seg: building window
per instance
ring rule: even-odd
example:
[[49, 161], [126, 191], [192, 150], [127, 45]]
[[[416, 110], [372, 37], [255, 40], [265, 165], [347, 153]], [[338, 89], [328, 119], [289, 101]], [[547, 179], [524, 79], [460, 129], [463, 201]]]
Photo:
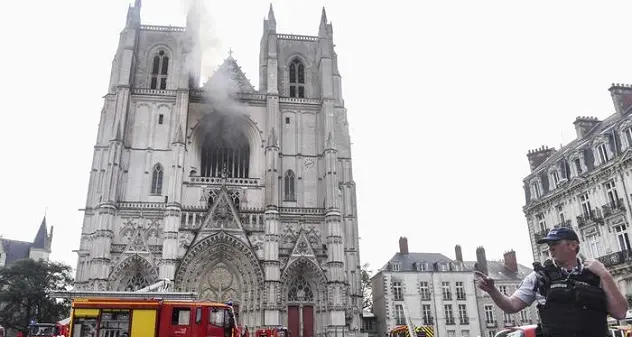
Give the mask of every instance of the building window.
[[162, 193], [163, 177], [163, 169], [161, 165], [160, 164], [156, 164], [153, 169], [152, 174], [151, 194], [154, 195], [161, 195]]
[[467, 309], [465, 304], [459, 304], [458, 307], [459, 312], [459, 316], [460, 324], [469, 324], [469, 321], [467, 313]]
[[406, 324], [405, 322], [405, 318], [404, 313], [403, 306], [398, 304], [399, 305], [395, 305], [395, 317], [396, 325], [402, 325]]
[[295, 184], [295, 175], [293, 171], [291, 170], [287, 170], [284, 177], [284, 197], [286, 201], [296, 201]]
[[618, 194], [614, 180], [611, 180], [604, 185], [606, 192], [606, 196], [608, 200], [609, 204], [609, 206], [613, 209], [619, 208], [618, 207], [618, 201], [619, 199]]
[[456, 337], [456, 331], [454, 330], [447, 330], [447, 337]]
[[158, 119], [158, 124], [163, 124], [164, 116], [163, 114], [159, 114]]
[[603, 143], [597, 147], [599, 161], [601, 165], [609, 161], [609, 158], [607, 148], [607, 144]]
[[423, 304], [422, 307], [422, 316], [424, 324], [425, 325], [432, 325], [434, 324], [432, 315], [431, 306], [428, 304]]
[[401, 266], [399, 262], [395, 262], [393, 263], [392, 264], [392, 271], [400, 271], [400, 266]]
[[624, 130], [624, 137], [626, 141], [628, 149], [630, 147], [632, 147], [632, 128], [629, 127]]
[[493, 307], [492, 305], [486, 305], [484, 306], [485, 318], [485, 322], [488, 323], [494, 323], [495, 321], [495, 317]]
[[531, 185], [532, 193], [532, 199], [536, 199], [540, 197], [541, 197], [541, 192], [540, 185], [538, 181], [534, 181]]
[[452, 300], [450, 288], [450, 283], [448, 282], [442, 282], [442, 292], [443, 300]]
[[403, 300], [403, 293], [402, 286], [401, 282], [393, 282], [393, 295], [395, 300]]
[[600, 255], [600, 251], [599, 246], [598, 237], [597, 233], [591, 233], [593, 234], [586, 235], [586, 241], [588, 244], [590, 253], [591, 253], [592, 258], [598, 258]]
[[461, 333], [461, 337], [470, 337], [470, 331], [468, 330], [462, 330]]
[[431, 299], [430, 298], [429, 283], [425, 281], [421, 281], [420, 284], [420, 291], [421, 299], [426, 301]]
[[560, 225], [563, 225], [565, 221], [565, 217], [563, 209], [563, 205], [559, 205], [555, 207], [557, 208], [556, 209], [558, 214], [558, 219], [560, 223]]
[[577, 158], [572, 161], [573, 164], [574, 174], [575, 172], [574, 176], [580, 176], [578, 175], [582, 174], [582, 167], [580, 158]]
[[512, 320], [512, 314], [506, 313], [504, 313], [504, 322], [511, 322]]
[[619, 250], [622, 251], [631, 250], [631, 247], [628, 234], [626, 230], [627, 226], [623, 224], [621, 225], [614, 226], [614, 230], [616, 234]]
[[499, 288], [499, 290], [502, 294], [507, 295], [508, 295], [507, 292], [507, 286], [505, 285], [500, 285]]
[[559, 173], [557, 169], [553, 170], [552, 170], [550, 175], [551, 179], [551, 185], [553, 189], [557, 187], [559, 184], [560, 180]]
[[169, 58], [166, 54], [164, 50], [161, 50], [153, 57], [152, 66], [150, 89], [158, 89], [165, 90], [167, 86], [167, 79], [169, 63]]
[[451, 325], [455, 324], [455, 323], [452, 306], [451, 304], [445, 304], [444, 307], [444, 311], [446, 322], [447, 325]]
[[289, 83], [290, 85], [290, 97], [305, 98], [305, 71], [304, 66], [299, 59], [294, 59], [290, 65]]
[[462, 282], [456, 282], [456, 292], [457, 300], [465, 300], [466, 298], [465, 294], [464, 283]]
[[490, 330], [488, 331], [487, 332], [487, 337], [495, 337], [496, 333], [496, 331], [494, 330]]
[[545, 217], [543, 213], [539, 213], [537, 214], [536, 215], [536, 220], [538, 224], [538, 228], [539, 232], [543, 232], [547, 230], [546, 222]]
[[584, 216], [590, 216], [591, 211], [591, 207], [589, 197], [587, 193], [586, 194], [580, 195], [579, 200], [580, 198], [580, 202], [582, 213], [583, 211]]

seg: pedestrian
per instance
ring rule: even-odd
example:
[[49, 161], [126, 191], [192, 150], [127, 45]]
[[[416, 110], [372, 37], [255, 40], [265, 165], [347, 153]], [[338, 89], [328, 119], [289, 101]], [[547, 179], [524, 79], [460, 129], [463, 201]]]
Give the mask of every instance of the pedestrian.
[[608, 333], [607, 313], [616, 319], [620, 320], [625, 318], [628, 307], [626, 299], [619, 290], [612, 276], [601, 262], [595, 259], [581, 260], [578, 256], [580, 248], [578, 235], [570, 228], [558, 228], [550, 231], [545, 238], [538, 240], [537, 244], [548, 244], [552, 259], [546, 260], [543, 266], [538, 262], [534, 263], [534, 271], [524, 278], [516, 291], [510, 296], [503, 295], [495, 286], [493, 279], [479, 271], [475, 271], [477, 287], [489, 294], [496, 305], [506, 313], [517, 313], [536, 301], [540, 319], [540, 328], [544, 337], [605, 337]]

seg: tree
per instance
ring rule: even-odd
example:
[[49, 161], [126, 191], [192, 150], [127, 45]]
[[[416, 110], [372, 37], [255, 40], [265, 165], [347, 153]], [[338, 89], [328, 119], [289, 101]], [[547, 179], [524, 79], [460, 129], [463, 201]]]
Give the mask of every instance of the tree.
[[70, 311], [70, 301], [53, 299], [48, 295], [48, 291], [67, 290], [74, 280], [71, 274], [72, 268], [65, 264], [41, 260], [23, 259], [8, 267], [0, 268], [0, 325], [26, 333], [31, 320], [46, 323], [54, 323], [68, 316]]
[[363, 297], [363, 309], [368, 309], [372, 312], [372, 304], [373, 306], [372, 297], [372, 289], [370, 280], [372, 276], [372, 271], [368, 269], [370, 264], [366, 263], [361, 267], [361, 286]]

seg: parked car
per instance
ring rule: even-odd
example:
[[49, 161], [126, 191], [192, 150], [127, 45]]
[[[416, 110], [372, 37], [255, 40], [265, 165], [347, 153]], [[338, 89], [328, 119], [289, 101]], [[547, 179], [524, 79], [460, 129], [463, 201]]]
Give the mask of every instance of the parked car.
[[494, 337], [536, 337], [536, 332], [537, 324], [529, 325], [509, 328], [499, 331]]

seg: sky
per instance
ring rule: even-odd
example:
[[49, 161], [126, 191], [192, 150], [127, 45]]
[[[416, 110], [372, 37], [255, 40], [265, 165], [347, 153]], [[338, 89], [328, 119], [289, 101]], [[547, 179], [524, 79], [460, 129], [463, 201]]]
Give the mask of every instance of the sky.
[[[608, 89], [611, 83], [632, 83], [632, 66], [627, 65], [626, 55], [632, 55], [632, 46], [629, 42], [630, 1], [533, 1], [520, 3], [507, 1], [402, 1], [374, 2], [273, 0], [278, 33], [317, 35], [323, 5], [332, 23], [350, 129], [361, 241], [361, 260], [377, 270], [398, 250], [398, 237], [407, 236], [411, 252], [440, 252], [454, 259], [454, 245], [461, 244], [465, 259], [474, 260], [476, 247], [484, 245], [489, 260], [501, 259], [504, 251], [515, 249], [519, 263], [529, 267], [533, 259], [523, 208], [525, 201], [522, 180], [529, 172], [526, 151], [545, 145], [558, 147], [576, 137], [572, 123], [577, 116], [595, 116], [601, 119], [615, 112]], [[107, 88], [111, 64], [131, 0], [36, 0], [28, 1], [5, 1], [0, 4], [0, 27], [3, 32], [1, 98], [0, 142], [3, 146], [0, 179], [2, 191], [0, 233], [4, 238], [31, 241], [34, 237], [46, 211], [47, 224], [55, 226], [52, 259], [75, 266], [83, 215], [79, 210], [84, 207], [99, 116]], [[270, 2], [258, 0], [208, 1], [219, 63], [230, 50], [255, 87], [258, 83], [259, 42]], [[183, 2], [171, 0], [143, 0], [142, 24], [183, 26], [186, 19]]]

